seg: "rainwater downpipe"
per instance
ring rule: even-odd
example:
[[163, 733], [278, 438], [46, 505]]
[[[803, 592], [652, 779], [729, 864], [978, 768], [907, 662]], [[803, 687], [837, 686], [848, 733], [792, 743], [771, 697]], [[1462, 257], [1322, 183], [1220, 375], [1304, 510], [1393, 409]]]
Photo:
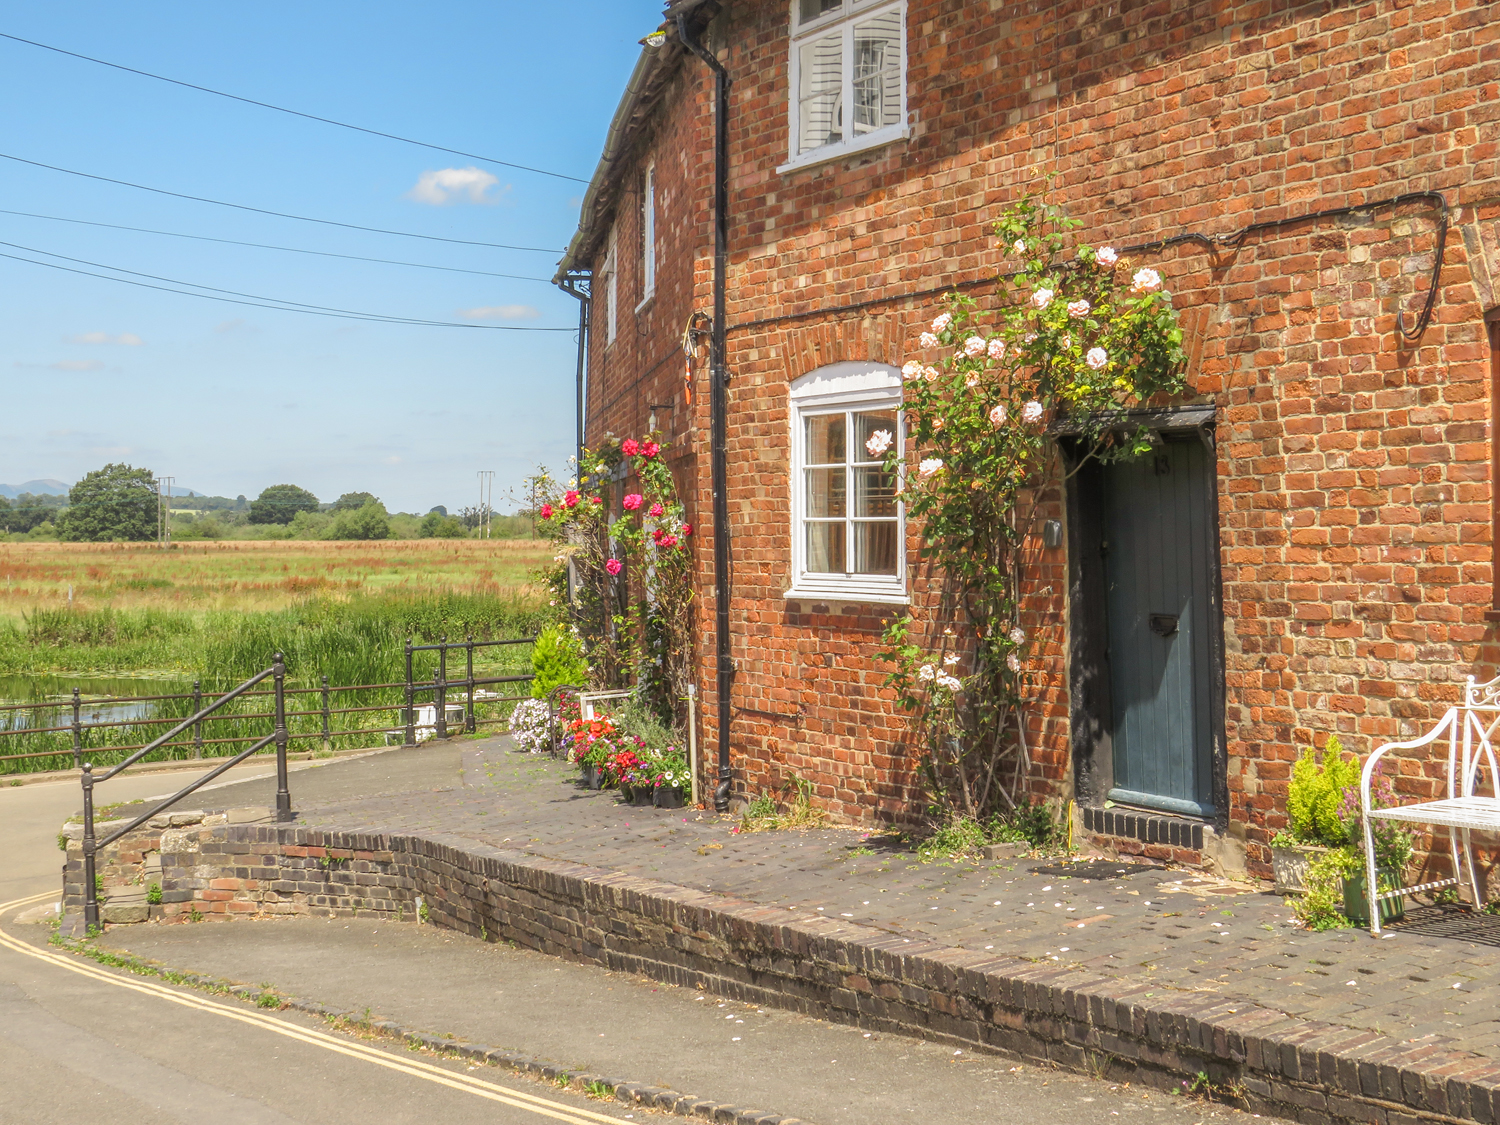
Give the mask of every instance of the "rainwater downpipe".
[[563, 280], [557, 283], [559, 287], [579, 301], [579, 321], [576, 378], [576, 449], [574, 471], [574, 478], [582, 479], [582, 456], [585, 440], [585, 384], [587, 365], [588, 336], [590, 325], [591, 297], [591, 274], [571, 271]]
[[714, 169], [714, 266], [710, 374], [712, 520], [714, 531], [715, 615], [718, 720], [718, 783], [713, 795], [716, 811], [728, 812], [732, 778], [730, 759], [731, 692], [734, 674], [729, 633], [730, 581], [730, 551], [727, 495], [726, 416], [727, 412], [726, 309], [728, 173], [728, 142], [727, 119], [730, 81], [727, 70], [689, 29], [685, 15], [676, 17], [680, 42], [711, 69], [716, 77]]

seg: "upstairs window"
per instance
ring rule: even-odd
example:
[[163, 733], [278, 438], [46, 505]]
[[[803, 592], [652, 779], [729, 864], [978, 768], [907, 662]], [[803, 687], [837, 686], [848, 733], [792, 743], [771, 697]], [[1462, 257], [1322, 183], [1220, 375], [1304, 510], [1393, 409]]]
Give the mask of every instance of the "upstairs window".
[[655, 253], [656, 233], [655, 228], [654, 163], [647, 165], [640, 178], [640, 201], [638, 219], [641, 291], [638, 305], [644, 305], [653, 296], [656, 276], [656, 257]]
[[792, 27], [790, 77], [789, 168], [884, 144], [906, 135], [905, 0], [792, 0]]
[[618, 323], [617, 311], [618, 305], [618, 279], [616, 233], [618, 227], [612, 227], [610, 232], [606, 257], [602, 268], [606, 326], [606, 345], [612, 344], [617, 337]]

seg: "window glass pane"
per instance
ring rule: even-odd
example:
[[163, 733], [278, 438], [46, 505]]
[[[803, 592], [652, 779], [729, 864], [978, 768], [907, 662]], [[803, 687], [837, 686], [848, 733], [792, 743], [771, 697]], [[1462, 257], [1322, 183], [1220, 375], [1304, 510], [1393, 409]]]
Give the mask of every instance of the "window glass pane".
[[855, 446], [853, 461], [857, 462], [880, 461], [884, 460], [884, 454], [871, 453], [868, 444], [873, 435], [882, 431], [890, 436], [890, 447], [895, 448], [897, 438], [896, 419], [896, 410], [857, 413], [854, 416]]
[[798, 95], [799, 117], [799, 153], [842, 140], [842, 31], [799, 45], [799, 88]]
[[840, 468], [806, 469], [807, 501], [805, 515], [810, 518], [840, 518], [846, 516], [846, 469]]
[[806, 454], [805, 465], [844, 464], [846, 456], [845, 435], [845, 414], [811, 415], [805, 420], [806, 443]]
[[896, 574], [897, 552], [897, 522], [891, 521], [862, 522], [854, 524], [854, 540], [855, 560], [854, 573], [892, 575]]
[[896, 513], [896, 475], [880, 467], [860, 467], [854, 469], [854, 515], [860, 517], [894, 517]]
[[815, 573], [846, 573], [845, 554], [846, 523], [840, 521], [821, 523], [810, 522], [805, 525], [807, 530], [807, 571]]
[[854, 113], [852, 131], [856, 135], [899, 123], [901, 91], [901, 12], [896, 9], [856, 24], [854, 29], [853, 78]]
[[799, 23], [803, 24], [816, 19], [827, 13], [841, 8], [843, 0], [798, 0]]

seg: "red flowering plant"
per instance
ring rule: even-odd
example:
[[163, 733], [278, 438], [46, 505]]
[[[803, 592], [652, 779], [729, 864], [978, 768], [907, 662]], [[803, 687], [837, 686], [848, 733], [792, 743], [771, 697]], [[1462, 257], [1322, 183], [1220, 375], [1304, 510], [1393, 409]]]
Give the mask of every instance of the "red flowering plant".
[[1184, 390], [1182, 334], [1160, 273], [1136, 266], [1111, 247], [1082, 244], [1072, 234], [1081, 223], [1029, 193], [1003, 211], [994, 232], [1010, 262], [999, 282], [995, 311], [981, 314], [974, 298], [953, 292], [902, 368], [904, 434], [879, 429], [864, 443], [870, 457], [881, 457], [922, 541], [920, 556], [941, 599], [931, 619], [918, 623], [900, 616], [888, 628], [884, 655], [895, 667], [888, 680], [905, 710], [937, 807], [979, 820], [1015, 809], [1028, 757], [1025, 744], [1028, 658], [1036, 649], [1036, 625], [1022, 620], [1022, 593], [1037, 580], [1039, 507], [1065, 471], [1054, 431], [1068, 432], [1077, 459], [1110, 460], [1134, 456], [1151, 448], [1152, 436], [1137, 428], [1120, 429], [1130, 408]]
[[[545, 498], [541, 528], [563, 548], [545, 578], [553, 590], [553, 605], [576, 630], [590, 668], [590, 685], [597, 688], [621, 687], [633, 673], [641, 700], [669, 724], [679, 725], [684, 717], [679, 711], [692, 678], [694, 612], [693, 553], [689, 548], [692, 531], [657, 434], [610, 440], [584, 453], [582, 475], [558, 496], [558, 486], [543, 474], [533, 478], [537, 496]], [[622, 465], [629, 475], [617, 483]], [[612, 523], [608, 513], [617, 505]]]
[[593, 719], [576, 718], [569, 725], [569, 743], [568, 752], [569, 760], [581, 764], [602, 765], [613, 751], [618, 733], [613, 723], [606, 717], [597, 717]]

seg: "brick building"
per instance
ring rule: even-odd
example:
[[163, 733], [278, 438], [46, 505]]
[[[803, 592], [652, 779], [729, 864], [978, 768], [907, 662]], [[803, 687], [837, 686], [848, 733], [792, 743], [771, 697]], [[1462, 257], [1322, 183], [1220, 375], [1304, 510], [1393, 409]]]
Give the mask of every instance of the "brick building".
[[[591, 278], [586, 440], [642, 433], [652, 415], [670, 442], [679, 487], [694, 507], [703, 595], [703, 745], [716, 737], [707, 360], [683, 357], [684, 331], [705, 326], [713, 282], [714, 78], [679, 35], [700, 38], [728, 71], [727, 495], [732, 536], [733, 786], [739, 798], [802, 776], [837, 817], [862, 824], [909, 821], [921, 811], [921, 793], [877, 653], [883, 622], [928, 596], [899, 507], [830, 507], [827, 478], [855, 482], [858, 455], [824, 440], [900, 410], [899, 368], [949, 289], [992, 303], [1003, 256], [988, 229], [1000, 210], [1046, 174], [1090, 244], [1112, 244], [1166, 276], [1189, 339], [1189, 395], [1150, 416], [1165, 451], [1148, 465], [1082, 473], [1052, 491], [1063, 542], [1048, 550], [1026, 616], [1046, 640], [1035, 652], [1031, 787], [1037, 795], [1077, 801], [1078, 827], [1121, 848], [1264, 872], [1294, 755], [1336, 733], [1354, 751], [1425, 729], [1470, 672], [1493, 675], [1492, 341], [1486, 329], [1500, 239], [1496, 131], [1500, 110], [1500, 18], [1480, 0], [1130, 4], [923, 0], [675, 0], [656, 46], [646, 45], [622, 100], [563, 270]], [[1415, 793], [1434, 783], [1411, 763], [1404, 785]], [[1130, 580], [1169, 559], [1176, 577]]]

